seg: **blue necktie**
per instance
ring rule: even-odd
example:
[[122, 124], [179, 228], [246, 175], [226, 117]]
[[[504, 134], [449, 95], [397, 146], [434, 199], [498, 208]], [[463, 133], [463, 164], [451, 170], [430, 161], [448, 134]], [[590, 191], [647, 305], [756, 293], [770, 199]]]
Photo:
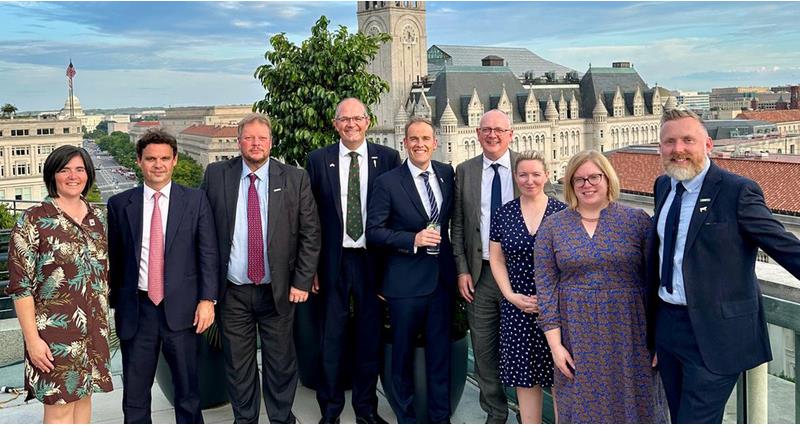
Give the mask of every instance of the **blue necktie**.
[[424, 185], [426, 190], [431, 212], [430, 217], [430, 221], [433, 222], [438, 223], [439, 219], [439, 212], [435, 196], [431, 187], [429, 183], [429, 176], [430, 172], [426, 171], [421, 173], [422, 179], [423, 177]]
[[491, 198], [490, 205], [490, 220], [494, 217], [495, 211], [502, 206], [502, 200], [501, 181], [499, 171], [500, 164], [496, 163], [490, 165], [494, 171], [494, 176], [492, 180]]
[[682, 195], [685, 190], [684, 186], [679, 182], [676, 186], [674, 198], [668, 212], [664, 230], [664, 241], [661, 274], [661, 286], [665, 287], [666, 291], [671, 295], [673, 291], [672, 280], [673, 276], [675, 248], [680, 218], [681, 203]]

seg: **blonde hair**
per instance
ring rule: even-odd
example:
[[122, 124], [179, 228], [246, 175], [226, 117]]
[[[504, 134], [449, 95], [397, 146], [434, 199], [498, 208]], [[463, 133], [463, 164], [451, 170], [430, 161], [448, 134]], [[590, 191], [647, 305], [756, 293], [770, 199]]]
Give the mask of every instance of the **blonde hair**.
[[703, 126], [704, 122], [700, 116], [690, 109], [680, 108], [675, 108], [675, 109], [664, 111], [662, 115], [661, 121], [661, 125], [669, 121], [678, 120], [684, 118], [691, 118], [695, 120]]
[[519, 164], [523, 161], [538, 161], [542, 164], [545, 174], [549, 173], [548, 172], [548, 168], [544, 157], [539, 151], [529, 150], [518, 153], [512, 168], [516, 171]]
[[256, 122], [266, 125], [269, 130], [270, 135], [270, 139], [271, 137], [272, 128], [270, 120], [268, 116], [264, 114], [254, 112], [250, 113], [240, 120], [238, 124], [237, 131], [237, 138], [241, 138], [242, 133], [245, 126], [251, 123]]
[[619, 179], [612, 165], [604, 155], [595, 150], [585, 150], [576, 154], [569, 160], [564, 178], [564, 186], [565, 200], [571, 209], [578, 208], [578, 201], [572, 181], [578, 168], [588, 161], [590, 161], [598, 167], [607, 179], [608, 185], [607, 198], [609, 202], [613, 202], [620, 198], [620, 186]]

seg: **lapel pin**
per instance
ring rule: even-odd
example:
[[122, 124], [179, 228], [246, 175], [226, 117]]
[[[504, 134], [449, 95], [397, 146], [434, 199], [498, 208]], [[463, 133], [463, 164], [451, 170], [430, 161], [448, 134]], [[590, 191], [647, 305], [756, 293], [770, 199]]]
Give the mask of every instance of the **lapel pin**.
[[372, 158], [373, 166], [374, 168], [377, 167], [377, 158], [379, 157], [375, 156], [370, 157]]
[[335, 163], [331, 163], [330, 162], [329, 167], [335, 167]]
[[282, 190], [282, 188], [277, 188], [273, 189], [273, 192], [278, 192]]
[[704, 198], [700, 199], [700, 202], [709, 202], [712, 200], [709, 198]]
[[95, 226], [95, 222], [94, 219], [89, 219], [89, 225], [91, 226]]
[[439, 179], [440, 183], [442, 183], [443, 185], [444, 181], [443, 183], [443, 178], [440, 177]]
[[706, 206], [702, 206], [704, 207], [700, 207], [699, 211], [702, 213], [707, 211], [708, 209], [708, 207]]

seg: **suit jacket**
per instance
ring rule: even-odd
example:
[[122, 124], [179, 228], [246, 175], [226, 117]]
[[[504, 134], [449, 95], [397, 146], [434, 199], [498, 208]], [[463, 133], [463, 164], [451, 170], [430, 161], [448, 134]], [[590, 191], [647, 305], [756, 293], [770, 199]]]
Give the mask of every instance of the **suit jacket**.
[[[174, 331], [191, 328], [197, 304], [201, 300], [217, 300], [219, 284], [218, 277], [219, 264], [213, 219], [207, 198], [202, 191], [184, 187], [173, 182], [170, 192], [168, 216], [164, 244], [164, 294], [163, 305], [168, 327]], [[110, 304], [115, 310], [116, 329], [119, 337], [124, 340], [133, 337], [137, 331], [139, 298], [137, 294], [142, 241], [143, 203], [143, 187], [139, 186], [111, 197], [108, 202], [109, 273]]]
[[[452, 223], [452, 239], [457, 271], [458, 275], [466, 273], [471, 274], [473, 283], [477, 283], [481, 273], [483, 256], [480, 228], [481, 222], [481, 182], [483, 170], [483, 153], [458, 165], [456, 169], [455, 188], [455, 210]], [[555, 192], [548, 179], [544, 189], [548, 196], [555, 197]], [[513, 168], [518, 154], [513, 151], [509, 151], [512, 168], [512, 177], [514, 172]], [[519, 197], [519, 189], [513, 182], [514, 198]]]
[[[344, 233], [341, 200], [341, 190], [339, 172], [339, 142], [316, 150], [309, 154], [306, 167], [310, 177], [311, 186], [318, 208], [320, 218], [322, 234], [322, 248], [318, 272], [319, 277], [323, 290], [329, 285], [338, 280], [341, 262], [342, 244]], [[376, 178], [382, 174], [395, 168], [400, 165], [400, 156], [396, 150], [376, 144], [367, 143], [368, 170], [366, 199], [368, 205]], [[368, 276], [373, 277], [381, 258], [376, 250], [368, 251], [369, 260], [368, 265], [375, 268]]]
[[443, 198], [440, 213], [441, 235], [440, 252], [438, 256], [429, 255], [425, 248], [419, 248], [414, 254], [414, 240], [417, 233], [426, 228], [429, 220], [410, 171], [406, 163], [378, 177], [368, 207], [366, 238], [367, 244], [385, 248], [387, 257], [383, 279], [382, 291], [385, 296], [399, 298], [424, 296], [432, 293], [440, 283], [449, 291], [453, 291], [456, 277], [451, 244], [449, 238], [449, 224], [453, 206], [453, 188], [454, 174], [452, 166], [432, 160], [432, 165], [440, 186]]
[[[800, 241], [784, 229], [767, 208], [760, 187], [750, 179], [723, 170], [712, 162], [705, 178], [689, 225], [683, 258], [682, 270], [689, 316], [703, 360], [711, 371], [718, 374], [735, 374], [768, 361], [772, 358], [760, 290], [755, 271], [756, 256], [759, 247], [796, 277], [800, 277]], [[655, 313], [658, 306], [659, 272], [659, 240], [655, 226], [671, 188], [670, 177], [662, 176], [654, 182], [655, 214], [649, 240], [648, 259], [650, 331], [652, 345]]]
[[[307, 292], [310, 288], [317, 267], [320, 249], [320, 227], [314, 199], [310, 187], [308, 174], [302, 169], [286, 165], [270, 157], [269, 164], [268, 212], [267, 227], [267, 254], [270, 270], [272, 291], [278, 313], [285, 316], [293, 310], [288, 298], [290, 286]], [[201, 188], [207, 193], [216, 226], [220, 268], [219, 279], [221, 283], [226, 283], [235, 223], [237, 201], [242, 171], [242, 158], [238, 156], [232, 159], [210, 164], [206, 170]], [[220, 301], [224, 295], [226, 285], [220, 285]]]

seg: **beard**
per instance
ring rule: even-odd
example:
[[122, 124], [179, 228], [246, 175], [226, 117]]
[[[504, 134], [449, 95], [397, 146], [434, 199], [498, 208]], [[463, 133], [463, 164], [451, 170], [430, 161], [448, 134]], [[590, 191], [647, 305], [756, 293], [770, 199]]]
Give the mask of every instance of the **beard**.
[[700, 162], [693, 160], [695, 159], [690, 159], [688, 166], [682, 166], [672, 163], [670, 158], [665, 159], [663, 162], [663, 166], [667, 175], [679, 181], [687, 181], [692, 179], [701, 173], [705, 165], [706, 158], [704, 156]]

